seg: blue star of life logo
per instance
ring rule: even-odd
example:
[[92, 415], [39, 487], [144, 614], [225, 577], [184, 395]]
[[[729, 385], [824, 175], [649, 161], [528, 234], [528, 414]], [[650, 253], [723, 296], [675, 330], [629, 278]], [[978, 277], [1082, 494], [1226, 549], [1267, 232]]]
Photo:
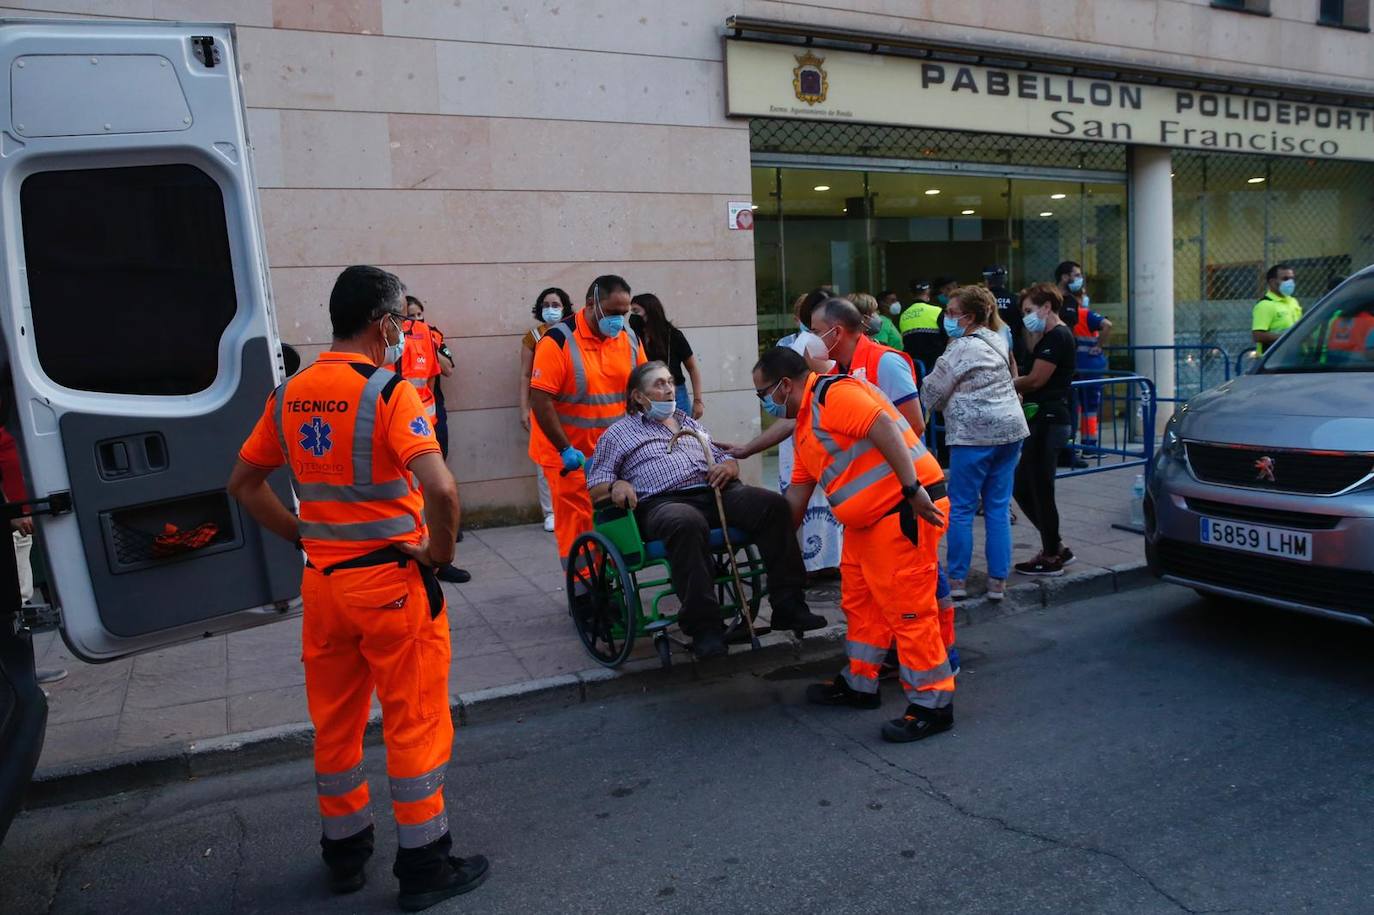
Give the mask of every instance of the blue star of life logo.
[[301, 435], [300, 444], [303, 449], [310, 452], [317, 457], [322, 457], [332, 449], [332, 428], [330, 424], [322, 421], [321, 417], [314, 417], [311, 422], [302, 424], [299, 430]]
[[428, 436], [432, 433], [430, 427], [425, 417], [416, 417], [410, 424], [409, 429], [417, 436]]

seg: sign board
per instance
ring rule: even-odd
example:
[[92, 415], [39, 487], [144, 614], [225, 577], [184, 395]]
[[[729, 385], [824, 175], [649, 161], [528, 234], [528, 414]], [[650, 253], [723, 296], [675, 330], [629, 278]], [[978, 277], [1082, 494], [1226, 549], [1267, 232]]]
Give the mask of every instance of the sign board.
[[732, 230], [739, 230], [752, 231], [754, 226], [753, 208], [751, 202], [732, 201], [727, 204], [728, 212], [728, 228]]
[[818, 49], [731, 39], [726, 41], [727, 115], [858, 122], [1101, 141], [1193, 149], [1331, 159], [1374, 159], [1374, 111], [1022, 70], [993, 68], [888, 55]]

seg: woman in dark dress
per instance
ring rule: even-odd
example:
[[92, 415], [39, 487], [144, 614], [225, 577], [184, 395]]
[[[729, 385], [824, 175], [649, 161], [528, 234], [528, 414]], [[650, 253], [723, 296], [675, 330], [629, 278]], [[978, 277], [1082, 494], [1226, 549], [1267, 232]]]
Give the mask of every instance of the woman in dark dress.
[[[695, 419], [700, 419], [704, 412], [704, 403], [697, 361], [686, 336], [667, 319], [662, 305], [656, 294], [644, 293], [631, 298], [631, 327], [639, 337], [649, 361], [663, 361], [668, 367], [674, 383], [676, 407]], [[689, 399], [686, 382], [689, 376], [691, 383], [691, 396]]]
[[1020, 375], [1014, 382], [1017, 392], [1022, 395], [1030, 433], [1024, 443], [1014, 482], [1015, 499], [1041, 536], [1042, 550], [1034, 559], [1017, 564], [1014, 570], [1027, 575], [1062, 575], [1064, 566], [1075, 560], [1072, 551], [1060, 540], [1059, 515], [1055, 499], [1055, 480], [1059, 454], [1072, 438], [1073, 426], [1069, 402], [1076, 361], [1076, 343], [1071, 330], [1059, 316], [1064, 297], [1054, 285], [1042, 282], [1022, 291], [1019, 296], [1029, 353]]

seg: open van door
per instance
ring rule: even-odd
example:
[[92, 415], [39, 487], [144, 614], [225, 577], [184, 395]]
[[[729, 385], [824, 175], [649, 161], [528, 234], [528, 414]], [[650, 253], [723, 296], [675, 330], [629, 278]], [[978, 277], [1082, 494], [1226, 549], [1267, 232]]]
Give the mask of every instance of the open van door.
[[[13, 412], [31, 498], [50, 500], [59, 513], [39, 517], [38, 526], [65, 642], [83, 660], [103, 661], [181, 641], [270, 621], [298, 607], [301, 554], [258, 528], [224, 490], [239, 447], [283, 373], [281, 348], [276, 335], [231, 25], [0, 20], [0, 73], [7, 84], [0, 107], [0, 265], [0, 323], [14, 391]], [[280, 472], [272, 484], [290, 506], [289, 484]]]

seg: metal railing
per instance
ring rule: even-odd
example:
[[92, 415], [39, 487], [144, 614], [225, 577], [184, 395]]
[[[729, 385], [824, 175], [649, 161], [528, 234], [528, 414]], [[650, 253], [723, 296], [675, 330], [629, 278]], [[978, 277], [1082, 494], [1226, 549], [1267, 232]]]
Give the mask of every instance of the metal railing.
[[[1154, 380], [1134, 373], [1108, 370], [1095, 378], [1073, 380], [1071, 398], [1077, 403], [1081, 402], [1081, 391], [1093, 388], [1103, 389], [1098, 443], [1094, 445], [1075, 444], [1069, 447], [1091, 465], [1086, 468], [1062, 468], [1057, 477], [1075, 476], [1140, 466], [1148, 468], [1153, 459], [1156, 443], [1154, 433], [1157, 411]], [[943, 441], [944, 426], [938, 413], [932, 413], [927, 421], [924, 439], [927, 449], [938, 455]]]
[[1232, 361], [1226, 349], [1218, 344], [1176, 344], [1172, 345], [1140, 345], [1104, 347], [1104, 352], [1111, 354], [1121, 353], [1129, 356], [1134, 360], [1133, 371], [1139, 371], [1138, 355], [1145, 352], [1150, 358], [1150, 370], [1140, 373], [1152, 379], [1159, 378], [1159, 364], [1161, 353], [1172, 353], [1174, 362], [1174, 395], [1170, 397], [1157, 397], [1158, 402], [1183, 403], [1196, 394], [1229, 380], [1232, 376]]
[[1148, 474], [1157, 444], [1155, 430], [1158, 401], [1153, 380], [1142, 375], [1129, 372], [1107, 372], [1102, 377], [1072, 381], [1073, 397], [1081, 403], [1081, 392], [1095, 388], [1103, 390], [1100, 411], [1099, 439], [1096, 444], [1077, 443], [1073, 449], [1089, 466], [1085, 468], [1068, 468], [1059, 470], [1057, 476], [1063, 478], [1143, 466]]

